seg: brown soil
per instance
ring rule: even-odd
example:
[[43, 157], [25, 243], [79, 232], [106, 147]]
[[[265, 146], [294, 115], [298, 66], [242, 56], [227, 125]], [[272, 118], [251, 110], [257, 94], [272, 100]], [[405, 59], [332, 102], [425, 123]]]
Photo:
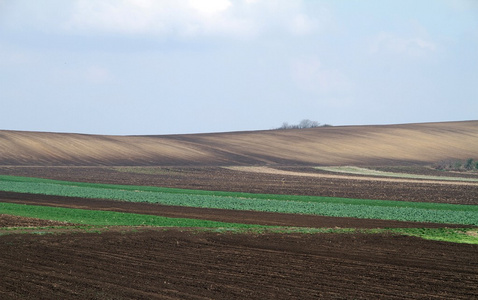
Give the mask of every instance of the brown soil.
[[456, 244], [422, 240], [417, 238], [391, 235], [303, 234], [222, 234], [207, 232], [183, 232], [175, 230], [161, 231], [141, 231], [134, 233], [106, 232], [99, 234], [76, 233], [71, 235], [9, 235], [0, 237], [0, 298], [5, 299], [286, 299], [451, 299], [472, 299], [478, 297], [478, 245]]
[[239, 211], [220, 209], [211, 209], [175, 206], [168, 206], [146, 203], [139, 203], [94, 199], [26, 194], [4, 192], [0, 192], [0, 202], [15, 203], [48, 206], [112, 211], [154, 215], [177, 218], [182, 218], [201, 219], [234, 223], [254, 224], [278, 226], [282, 226], [326, 228], [416, 228], [469, 227], [464, 225], [409, 222], [333, 217], [307, 215], [288, 214], [246, 211]]
[[219, 165], [282, 165], [286, 164], [299, 165], [361, 165], [380, 164], [385, 165], [428, 164], [446, 160], [474, 158], [478, 157], [478, 120], [477, 121], [455, 122], [370, 126], [349, 126], [327, 127], [297, 130], [276, 130], [203, 134], [148, 136], [110, 136], [40, 132], [0, 131], [0, 165], [80, 165], [84, 166], [115, 165], [190, 165], [194, 166]]
[[[370, 180], [357, 180], [333, 178], [317, 178], [311, 177], [256, 173], [235, 171], [217, 167], [156, 167], [134, 168], [84, 167], [0, 167], [0, 174], [49, 178], [54, 179], [87, 182], [144, 185], [196, 189], [261, 193], [323, 196], [370, 199], [428, 202], [478, 205], [478, 186], [474, 185], [461, 186], [447, 185], [419, 182], [410, 183], [390, 182], [381, 182]], [[299, 172], [320, 172], [312, 168], [300, 167], [289, 167], [284, 169]]]
[[[55, 226], [59, 226], [72, 225], [66, 222], [62, 222], [47, 220], [43, 220], [34, 218], [24, 217], [13, 216], [4, 214], [0, 214], [0, 228], [17, 227], [42, 227]], [[0, 202], [8, 202], [1, 198], [0, 196]]]

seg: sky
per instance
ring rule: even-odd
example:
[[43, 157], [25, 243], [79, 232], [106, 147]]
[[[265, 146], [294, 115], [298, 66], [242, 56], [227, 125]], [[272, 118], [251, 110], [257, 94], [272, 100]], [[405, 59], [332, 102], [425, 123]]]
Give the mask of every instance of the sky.
[[345, 1], [291, 0], [0, 0], [0, 129], [123, 135], [199, 133], [274, 129], [286, 122], [296, 124], [306, 119], [337, 126], [478, 120], [478, 0], [349, 0]]

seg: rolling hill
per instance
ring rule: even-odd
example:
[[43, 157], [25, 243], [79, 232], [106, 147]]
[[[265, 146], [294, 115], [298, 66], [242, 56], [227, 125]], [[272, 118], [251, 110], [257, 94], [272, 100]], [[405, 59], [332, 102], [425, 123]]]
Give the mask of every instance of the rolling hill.
[[115, 136], [17, 131], [0, 130], [0, 165], [30, 165], [51, 166], [72, 165], [85, 166], [108, 165], [258, 165], [270, 164], [309, 165], [368, 165], [427, 164], [449, 159], [457, 159], [478, 158], [478, 120], [457, 122], [426, 123], [393, 125], [344, 126], [291, 130], [278, 130], [179, 135], [137, 136]]

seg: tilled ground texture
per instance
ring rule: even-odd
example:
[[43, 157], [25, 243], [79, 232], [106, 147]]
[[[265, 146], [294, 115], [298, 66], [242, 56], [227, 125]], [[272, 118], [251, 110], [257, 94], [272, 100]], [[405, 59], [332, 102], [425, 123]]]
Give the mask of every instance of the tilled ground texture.
[[0, 298], [5, 299], [256, 299], [311, 299], [324, 298], [359, 299], [472, 299], [478, 297], [478, 245], [456, 244], [422, 240], [417, 238], [391, 235], [305, 234], [233, 234], [169, 230], [165, 231], [142, 231], [134, 233], [106, 232], [99, 234], [76, 233], [69, 235], [14, 235], [0, 236]]
[[[19, 227], [41, 227], [56, 226], [60, 226], [71, 225], [68, 223], [48, 220], [44, 220], [33, 218], [13, 216], [4, 214], [0, 214], [0, 228]], [[0, 202], [4, 202], [4, 201], [0, 199]]]
[[[309, 195], [354, 198], [445, 203], [478, 205], [478, 185], [453, 185], [433, 184], [421, 182], [409, 183], [385, 182], [369, 180], [337, 179], [318, 178], [298, 176], [287, 176], [272, 174], [264, 174], [230, 170], [218, 167], [155, 167], [133, 168], [91, 167], [0, 167], [0, 174], [22, 176], [39, 177], [62, 180], [122, 184], [143, 185], [196, 189], [278, 194]], [[310, 168], [296, 168], [288, 167], [283, 169], [301, 172], [321, 172]]]
[[[458, 244], [387, 234], [326, 234], [224, 233], [155, 229], [118, 229], [104, 230], [100, 234], [65, 230], [48, 234], [16, 234], [0, 235], [0, 299], [259, 299], [478, 299], [478, 245]], [[473, 186], [434, 185], [421, 183], [403, 184], [357, 180], [324, 179], [241, 172], [214, 167], [187, 167], [131, 169], [55, 167], [1, 167], [0, 174], [41, 177], [63, 180], [177, 187], [184, 188], [285, 194], [299, 194], [377, 199], [477, 204], [478, 189]], [[436, 227], [431, 224], [358, 219], [201, 209], [113, 201], [45, 196], [1, 192], [0, 201], [8, 202], [145, 213], [174, 217], [201, 218], [229, 222], [239, 222], [285, 226], [379, 228], [384, 227]], [[0, 226], [51, 226], [35, 219], [0, 216]]]

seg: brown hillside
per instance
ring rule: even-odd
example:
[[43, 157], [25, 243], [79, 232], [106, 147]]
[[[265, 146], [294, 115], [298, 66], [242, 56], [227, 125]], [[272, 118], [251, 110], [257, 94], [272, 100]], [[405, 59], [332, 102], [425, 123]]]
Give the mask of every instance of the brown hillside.
[[351, 165], [406, 164], [411, 163], [426, 164], [448, 159], [457, 159], [478, 158], [478, 120], [458, 122], [430, 123], [397, 125], [324, 127], [298, 130], [281, 130], [201, 134], [150, 136], [112, 136], [54, 133], [10, 131], [0, 131], [0, 165], [228, 165], [273, 164], [342, 165]]

